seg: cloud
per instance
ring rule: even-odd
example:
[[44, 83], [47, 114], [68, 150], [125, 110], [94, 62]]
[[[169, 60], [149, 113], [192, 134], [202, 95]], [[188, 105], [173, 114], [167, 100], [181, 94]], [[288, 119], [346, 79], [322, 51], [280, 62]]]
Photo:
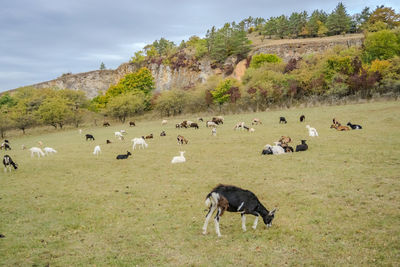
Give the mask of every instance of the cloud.
[[[213, 26], [220, 27], [226, 22], [239, 21], [249, 16], [267, 18], [296, 11], [322, 9], [329, 13], [339, 2], [331, 0], [324, 1], [310, 0], [306, 1], [290, 0], [275, 1], [269, 0], [251, 0], [246, 2], [235, 0], [205, 0], [201, 1], [179, 0], [172, 1], [156, 0], [139, 1], [131, 0], [82, 0], [14, 0], [12, 1], [3, 1], [0, 11], [0, 91], [53, 79], [67, 72], [77, 73], [98, 69], [102, 61], [109, 68], [116, 68], [121, 64], [128, 61], [135, 51], [142, 49], [145, 45], [163, 37], [178, 44], [194, 35], [204, 37], [207, 30]], [[348, 0], [343, 2], [350, 13], [360, 12], [364, 6], [374, 7], [383, 4], [399, 10], [399, 1], [392, 1]]]

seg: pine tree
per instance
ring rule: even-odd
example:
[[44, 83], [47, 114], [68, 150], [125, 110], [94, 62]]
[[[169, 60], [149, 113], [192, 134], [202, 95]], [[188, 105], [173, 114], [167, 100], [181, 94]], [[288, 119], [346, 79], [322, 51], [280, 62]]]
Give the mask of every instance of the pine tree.
[[105, 70], [106, 68], [104, 63], [102, 62], [101, 61], [100, 70]]
[[346, 10], [343, 4], [340, 2], [332, 13], [328, 17], [326, 25], [329, 31], [329, 33], [335, 35], [343, 33], [349, 32], [351, 23], [351, 17], [348, 15]]

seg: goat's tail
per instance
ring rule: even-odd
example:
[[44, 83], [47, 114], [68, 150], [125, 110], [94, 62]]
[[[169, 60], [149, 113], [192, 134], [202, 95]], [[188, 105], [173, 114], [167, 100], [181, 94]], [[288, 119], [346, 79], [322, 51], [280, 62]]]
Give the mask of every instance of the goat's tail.
[[211, 203], [210, 197], [211, 198], [213, 192], [211, 192], [206, 196], [205, 205], [208, 207], [210, 207]]

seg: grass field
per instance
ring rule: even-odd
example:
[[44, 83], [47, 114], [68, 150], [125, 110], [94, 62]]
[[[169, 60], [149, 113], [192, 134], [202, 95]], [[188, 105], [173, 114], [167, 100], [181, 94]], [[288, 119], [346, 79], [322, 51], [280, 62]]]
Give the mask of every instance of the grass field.
[[[226, 116], [224, 125], [218, 128], [216, 138], [202, 123], [200, 129], [175, 129], [174, 124], [182, 119], [170, 119], [167, 126], [161, 128], [161, 121], [139, 122], [135, 128], [120, 125], [104, 128], [87, 128], [82, 132], [94, 134], [96, 141], [87, 141], [75, 130], [57, 131], [9, 139], [14, 150], [7, 152], [19, 165], [19, 169], [10, 173], [0, 172], [0, 233], [6, 236], [0, 240], [0, 265], [5, 266], [111, 266], [189, 266], [260, 266], [303, 265], [323, 266], [400, 265], [400, 105], [397, 101], [349, 105], [293, 109]], [[226, 213], [221, 218], [221, 238], [216, 237], [213, 220], [209, 222], [208, 235], [201, 234], [205, 213], [205, 197], [217, 183], [233, 184], [253, 191], [267, 208], [278, 208], [272, 227], [267, 229], [261, 219], [256, 230], [251, 229], [254, 217], [247, 216], [247, 232], [242, 232], [240, 214]], [[308, 139], [309, 151], [277, 156], [260, 156], [264, 144], [272, 144], [282, 135], [290, 135], [294, 146], [302, 139]], [[38, 140], [60, 152], [55, 155], [43, 158], [31, 158], [27, 150], [21, 150], [21, 145], [36, 146]], [[329, 128], [334, 116], [343, 123], [350, 121], [362, 125], [364, 130], [340, 132]], [[259, 117], [264, 124], [257, 126], [254, 134], [232, 130], [236, 122], [245, 121], [248, 125], [253, 117]], [[132, 150], [130, 139], [152, 133], [156, 136], [145, 150]], [[186, 163], [173, 165], [169, 162], [181, 150], [186, 151]], [[116, 141], [113, 132], [124, 128], [129, 132], [125, 141]], [[307, 136], [306, 124], [318, 129], [320, 137], [313, 138]], [[189, 144], [179, 147], [175, 141], [179, 133], [189, 139]], [[116, 161], [115, 156], [132, 151], [133, 157], [122, 161]], [[97, 158], [91, 154], [96, 143], [101, 145], [102, 154]], [[279, 116], [285, 116], [289, 124], [278, 124]], [[306, 116], [306, 123], [297, 121], [302, 113]], [[166, 129], [167, 137], [158, 136], [162, 129]], [[111, 139], [114, 143], [106, 146], [105, 139]]]

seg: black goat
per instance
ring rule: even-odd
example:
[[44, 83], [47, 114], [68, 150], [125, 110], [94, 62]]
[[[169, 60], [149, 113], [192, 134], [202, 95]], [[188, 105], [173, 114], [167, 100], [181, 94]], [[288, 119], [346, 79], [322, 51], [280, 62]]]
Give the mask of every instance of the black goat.
[[86, 141], [89, 140], [93, 140], [94, 141], [95, 140], [94, 136], [90, 134], [86, 134], [85, 137], [86, 137]]
[[131, 121], [130, 120], [129, 125], [130, 127], [135, 126], [136, 126], [135, 122]]
[[197, 123], [191, 123], [190, 126], [192, 128], [199, 129], [199, 127]]
[[11, 173], [11, 166], [15, 167], [14, 168], [14, 169], [18, 169], [18, 166], [12, 159], [9, 155], [5, 155], [3, 158], [4, 171], [5, 171], [6, 173], [8, 168]]
[[285, 118], [286, 117], [280, 117], [280, 119], [279, 123], [285, 123], [286, 125], [287, 122]]
[[273, 155], [273, 151], [272, 151], [271, 147], [267, 147], [269, 148], [265, 148], [263, 149], [261, 154], [264, 155]]
[[111, 144], [112, 142], [111, 141], [107, 139], [106, 142], [106, 144]]
[[219, 237], [221, 236], [219, 225], [220, 216], [223, 216], [224, 211], [235, 212], [241, 212], [242, 226], [243, 231], [246, 231], [245, 218], [245, 214], [251, 214], [256, 216], [252, 229], [256, 229], [259, 216], [262, 217], [265, 224], [270, 228], [276, 209], [269, 211], [263, 206], [254, 193], [235, 186], [218, 184], [206, 197], [206, 205], [210, 207], [203, 226], [203, 234], [207, 234], [207, 227], [209, 220], [216, 209], [217, 211], [215, 218], [216, 232]]
[[105, 127], [109, 127], [110, 125], [110, 123], [108, 122], [104, 122], [103, 125]]
[[160, 134], [160, 136], [166, 136], [165, 130], [164, 132], [163, 130]]
[[354, 130], [358, 129], [362, 129], [362, 126], [355, 124], [350, 123], [352, 122], [348, 122], [347, 125], [348, 126], [352, 128]]
[[301, 122], [305, 121], [305, 117], [306, 116], [302, 115], [300, 117], [300, 122]]
[[127, 154], [121, 154], [116, 157], [117, 160], [122, 159], [126, 159], [131, 155], [133, 155], [128, 151], [127, 150]]
[[308, 149], [308, 145], [306, 144], [306, 140], [301, 140], [301, 144], [296, 146], [296, 152], [302, 151], [306, 151]]

